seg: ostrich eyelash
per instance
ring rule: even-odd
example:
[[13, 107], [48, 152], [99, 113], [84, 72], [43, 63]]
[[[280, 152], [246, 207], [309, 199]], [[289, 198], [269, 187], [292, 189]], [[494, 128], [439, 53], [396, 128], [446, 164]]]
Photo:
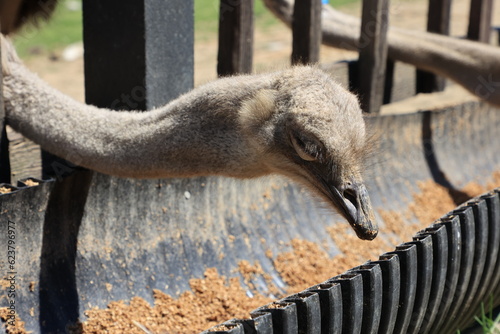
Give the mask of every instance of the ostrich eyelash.
[[295, 150], [299, 156], [301, 158], [306, 161], [314, 161], [319, 160], [323, 157], [320, 147], [315, 143], [313, 141], [307, 140], [293, 133], [290, 134], [290, 139]]

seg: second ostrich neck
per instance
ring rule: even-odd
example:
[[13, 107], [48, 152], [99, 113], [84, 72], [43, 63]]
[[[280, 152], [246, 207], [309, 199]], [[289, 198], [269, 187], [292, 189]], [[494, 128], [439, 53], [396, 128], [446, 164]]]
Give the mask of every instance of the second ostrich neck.
[[232, 170], [236, 176], [254, 177], [267, 173], [257, 161], [253, 151], [245, 141], [238, 124], [238, 113], [242, 102], [254, 95], [260, 88], [270, 88], [272, 81], [270, 77], [244, 77], [219, 80], [182, 96], [161, 108], [145, 112], [118, 112], [86, 105], [73, 100], [49, 86], [21, 65], [13, 65], [11, 77], [4, 80], [6, 111], [9, 125], [50, 152], [78, 165], [104, 173], [125, 177], [155, 178], [166, 177], [180, 177], [213, 174], [217, 175]]

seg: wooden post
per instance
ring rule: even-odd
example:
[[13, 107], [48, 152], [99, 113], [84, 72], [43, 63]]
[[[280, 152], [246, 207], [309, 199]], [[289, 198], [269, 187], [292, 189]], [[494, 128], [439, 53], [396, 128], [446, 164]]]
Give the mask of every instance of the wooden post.
[[293, 40], [292, 59], [292, 64], [300, 64], [317, 63], [319, 59], [321, 40], [321, 20], [322, 0], [295, 0], [292, 27]]
[[102, 107], [125, 110], [135, 109], [144, 110], [160, 106], [193, 88], [193, 41], [194, 37], [193, 22], [193, 9], [191, 1], [174, 0], [164, 1], [157, 0], [125, 1], [118, 0], [96, 1], [87, 0], [83, 2], [84, 18], [85, 70], [85, 90], [87, 103]]
[[[11, 183], [10, 175], [11, 175], [9, 152], [9, 144], [6, 133], [5, 122], [5, 113], [3, 99], [3, 74], [1, 64], [0, 65], [0, 183]], [[0, 46], [0, 56], [3, 51]]]
[[[449, 35], [450, 16], [451, 8], [451, 0], [429, 0], [428, 11], [427, 31], [434, 33], [437, 33], [445, 35]], [[429, 93], [435, 91], [442, 91], [445, 87], [445, 79], [429, 72], [417, 70], [417, 78], [416, 87], [417, 93]]]
[[368, 113], [378, 113], [382, 104], [384, 94], [385, 78], [385, 73], [387, 61], [387, 54], [388, 48], [386, 35], [387, 34], [389, 15], [389, 0], [363, 0], [363, 4], [361, 32], [358, 48], [359, 48], [359, 57], [358, 76], [360, 100], [363, 110]]
[[429, 0], [428, 14], [427, 31], [440, 34], [449, 35], [450, 20], [451, 8], [451, 0]]
[[471, 0], [467, 38], [471, 40], [479, 41], [485, 43], [489, 43], [491, 34], [491, 27], [493, 8], [493, 0]]
[[219, 76], [224, 76], [239, 73], [251, 73], [253, 60], [253, 33], [254, 28], [253, 9], [254, 0], [220, 0], [219, 27], [219, 36], [218, 57], [217, 72]]

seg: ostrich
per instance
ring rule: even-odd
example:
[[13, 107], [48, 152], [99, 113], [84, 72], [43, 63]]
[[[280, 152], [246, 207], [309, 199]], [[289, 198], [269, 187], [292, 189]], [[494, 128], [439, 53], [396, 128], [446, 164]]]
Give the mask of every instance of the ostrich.
[[[437, 34], [409, 30], [393, 27], [389, 27], [387, 36], [388, 44], [388, 57], [393, 60], [411, 64], [421, 69], [429, 71], [450, 79], [461, 85], [473, 94], [495, 106], [500, 106], [500, 49], [483, 43], [449, 37]], [[325, 4], [322, 11], [322, 40], [324, 44], [345, 49], [357, 51], [360, 39], [361, 27], [360, 19], [344, 14]], [[293, 8], [293, 0], [263, 0], [267, 7], [280, 19], [291, 27]]]
[[377, 234], [377, 228], [366, 188], [361, 177], [362, 161], [367, 149], [364, 119], [356, 97], [334, 82], [328, 75], [313, 67], [297, 67], [273, 73], [230, 77], [214, 81], [181, 96], [163, 107], [146, 112], [119, 112], [79, 103], [49, 86], [28, 70], [19, 60], [12, 45], [4, 37], [2, 41], [4, 98], [7, 124], [48, 151], [78, 165], [103, 173], [121, 177], [144, 178], [166, 178], [217, 175], [239, 178], [254, 178], [274, 173], [286, 176], [304, 185], [342, 214], [349, 222], [360, 239], [372, 240]]
[[0, 11], [1, 33], [6, 35], [15, 32], [24, 25], [28, 23], [32, 23], [37, 24], [40, 20], [44, 20], [50, 18], [58, 2], [57, 0], [0, 0]]

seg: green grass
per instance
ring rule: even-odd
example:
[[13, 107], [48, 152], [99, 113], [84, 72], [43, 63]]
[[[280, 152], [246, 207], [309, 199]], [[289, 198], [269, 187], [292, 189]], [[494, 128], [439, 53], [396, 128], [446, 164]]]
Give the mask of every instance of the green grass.
[[[218, 28], [219, 0], [195, 0], [195, 29], [198, 38], [203, 39], [211, 38], [217, 30]], [[268, 28], [276, 24], [283, 24], [269, 12], [261, 0], [255, 0], [254, 11], [255, 25], [262, 29]], [[353, 3], [359, 2], [361, 0], [330, 0], [329, 4], [336, 7], [339, 7]]]
[[30, 54], [43, 53], [47, 53], [65, 46], [82, 40], [82, 10], [69, 10], [67, 4], [69, 0], [64, 0], [56, 10], [52, 19], [47, 23], [42, 23], [38, 29], [30, 25], [23, 28], [16, 36], [14, 41], [19, 54], [22, 58]]
[[[480, 325], [482, 329], [484, 334], [495, 334], [500, 333], [500, 313], [494, 319], [493, 314], [493, 298], [494, 297], [490, 296], [489, 304], [488, 306], [489, 310], [486, 314], [485, 309], [485, 304], [481, 302], [481, 312], [479, 316], [474, 317], [475, 321]], [[457, 330], [457, 334], [461, 334], [461, 332]]]
[[[218, 26], [219, 0], [195, 0], [195, 30], [198, 38], [204, 39], [211, 38], [217, 32]], [[279, 24], [279, 20], [274, 17], [265, 7], [262, 1], [256, 0], [254, 8], [255, 25], [263, 28], [267, 28], [276, 24]], [[342, 0], [345, 1], [356, 1], [354, 0]]]
[[491, 334], [498, 333], [500, 332], [499, 325], [500, 327], [500, 314], [497, 315], [496, 318], [493, 318], [493, 303], [491, 298], [490, 303], [490, 309], [488, 313], [486, 315], [485, 311], [483, 302], [481, 306], [481, 312], [480, 316], [476, 316], [475, 319], [481, 326], [483, 330], [483, 333], [487, 334]]
[[[48, 23], [42, 23], [39, 30], [31, 26], [25, 27], [15, 38], [15, 45], [21, 57], [25, 57], [32, 54], [53, 52], [51, 51], [61, 48], [69, 44], [81, 41], [82, 37], [82, 14], [81, 10], [69, 10], [67, 4], [69, 3], [76, 4], [81, 3], [81, 0], [62, 0], [53, 17]], [[214, 38], [218, 25], [219, 0], [195, 0], [195, 29], [197, 38], [201, 39]], [[264, 6], [261, 0], [255, 0], [255, 24], [261, 28], [265, 29], [276, 24], [281, 24]], [[361, 0], [330, 0], [330, 4], [336, 7], [359, 1]]]

